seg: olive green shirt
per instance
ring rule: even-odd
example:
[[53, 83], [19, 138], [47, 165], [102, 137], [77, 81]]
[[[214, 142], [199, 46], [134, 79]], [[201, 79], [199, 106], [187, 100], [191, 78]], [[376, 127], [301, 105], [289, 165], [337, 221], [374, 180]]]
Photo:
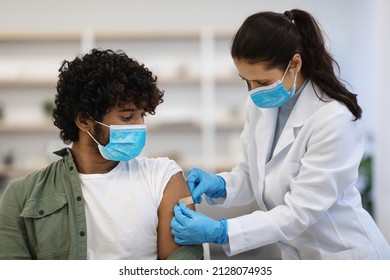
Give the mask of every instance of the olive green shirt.
[[[55, 153], [64, 158], [51, 164], [47, 167], [33, 172], [26, 176], [11, 182], [4, 192], [0, 205], [0, 259], [74, 259], [83, 260], [87, 259], [87, 237], [86, 220], [83, 197], [78, 172], [69, 149], [65, 148]], [[173, 252], [168, 259], [203, 259], [203, 246], [183, 246]]]

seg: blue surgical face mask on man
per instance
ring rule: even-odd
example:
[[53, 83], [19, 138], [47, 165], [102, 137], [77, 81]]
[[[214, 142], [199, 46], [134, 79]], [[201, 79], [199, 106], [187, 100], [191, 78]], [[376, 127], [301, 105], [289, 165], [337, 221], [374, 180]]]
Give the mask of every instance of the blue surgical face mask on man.
[[281, 79], [277, 81], [271, 85], [267, 86], [259, 87], [249, 91], [250, 96], [253, 102], [257, 107], [264, 108], [275, 108], [283, 106], [292, 96], [295, 92], [296, 86], [297, 73], [296, 72], [293, 85], [290, 90], [291, 91], [287, 91], [282, 82], [288, 70], [290, 65], [290, 61]]
[[107, 125], [100, 122], [94, 121], [99, 124], [110, 128], [110, 136], [109, 143], [104, 146], [99, 143], [87, 130], [87, 132], [90, 136], [97, 144], [102, 157], [108, 160], [117, 161], [128, 161], [138, 156], [141, 152], [145, 145], [146, 139], [146, 124], [128, 125]]

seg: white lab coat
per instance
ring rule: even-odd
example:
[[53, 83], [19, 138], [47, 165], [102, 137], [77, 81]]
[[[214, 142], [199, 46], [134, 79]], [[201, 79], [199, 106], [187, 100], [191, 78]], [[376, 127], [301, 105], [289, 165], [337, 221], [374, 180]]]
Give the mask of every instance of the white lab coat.
[[[281, 134], [273, 154], [270, 155], [277, 118], [277, 109], [262, 109], [255, 107], [249, 98], [246, 107], [246, 122], [241, 137], [242, 151], [238, 165], [230, 172], [225, 172], [220, 174], [226, 181], [227, 195], [225, 200], [214, 200], [207, 198], [210, 203], [221, 203], [225, 207], [249, 204], [255, 199], [261, 209], [253, 213], [228, 220], [228, 232], [229, 242], [223, 246], [228, 256], [277, 242], [281, 250], [283, 259], [390, 259], [390, 250], [389, 246], [370, 215], [362, 208], [360, 193], [355, 187], [358, 176], [358, 167], [364, 151], [363, 137], [359, 121], [353, 121], [354, 117], [346, 107], [339, 102], [333, 100], [321, 101], [316, 95], [310, 81], [301, 94]], [[321, 91], [316, 87], [317, 94], [321, 96]]]

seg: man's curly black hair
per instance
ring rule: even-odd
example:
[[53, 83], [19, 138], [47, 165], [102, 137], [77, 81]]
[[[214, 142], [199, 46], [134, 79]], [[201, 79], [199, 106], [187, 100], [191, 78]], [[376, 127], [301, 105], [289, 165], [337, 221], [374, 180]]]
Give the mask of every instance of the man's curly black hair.
[[74, 142], [79, 139], [79, 130], [75, 123], [75, 119], [80, 113], [85, 117], [89, 116], [98, 121], [101, 121], [104, 115], [112, 108], [117, 105], [122, 106], [131, 102], [138, 108], [143, 110], [149, 114], [154, 115], [156, 106], [163, 102], [164, 91], [161, 91], [157, 86], [157, 79], [148, 68], [129, 57], [122, 51], [118, 51], [93, 49], [90, 53], [86, 54], [82, 57], [77, 57], [72, 61], [64, 60], [59, 70], [59, 79], [57, 83], [57, 93], [55, 99], [55, 107], [53, 111], [54, 124], [61, 130], [60, 135], [61, 139], [66, 143]]

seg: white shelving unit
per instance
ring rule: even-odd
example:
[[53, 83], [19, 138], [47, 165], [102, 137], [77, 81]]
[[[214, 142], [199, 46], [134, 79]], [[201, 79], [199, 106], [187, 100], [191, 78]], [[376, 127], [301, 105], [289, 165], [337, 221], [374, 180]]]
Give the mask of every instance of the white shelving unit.
[[[54, 99], [58, 70], [64, 59], [71, 60], [76, 56], [84, 53], [95, 47], [104, 49], [123, 50], [131, 57], [146, 65], [158, 78], [159, 87], [165, 91], [164, 102], [156, 109], [156, 115], [147, 117], [148, 134], [147, 145], [144, 151], [144, 156], [167, 156], [176, 160], [185, 170], [194, 166], [202, 167], [212, 171], [230, 170], [238, 156], [238, 148], [239, 135], [243, 125], [242, 111], [246, 97], [246, 88], [235, 72], [229, 53], [232, 31], [194, 30], [186, 32], [103, 32], [87, 29], [79, 32], [48, 34], [0, 34], [0, 104], [1, 108], [0, 131], [1, 146], [0, 151], [0, 177], [9, 177], [24, 174], [38, 167], [42, 167], [54, 159], [50, 154], [51, 150], [63, 145], [58, 135], [59, 131], [53, 125], [43, 111], [43, 103]], [[10, 155], [13, 162], [11, 167], [6, 165], [3, 160]]]

